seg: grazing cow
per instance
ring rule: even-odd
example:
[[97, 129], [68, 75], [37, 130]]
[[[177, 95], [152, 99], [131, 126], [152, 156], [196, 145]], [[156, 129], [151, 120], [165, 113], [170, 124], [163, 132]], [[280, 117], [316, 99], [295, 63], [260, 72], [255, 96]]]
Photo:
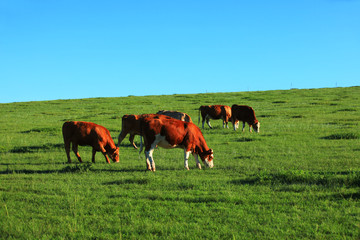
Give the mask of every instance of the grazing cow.
[[[241, 121], [243, 122], [243, 126], [242, 130], [244, 131], [245, 126], [245, 122], [248, 123], [250, 132], [252, 132], [251, 126], [255, 131], [255, 132], [259, 132], [260, 130], [260, 123], [256, 118], [253, 108], [249, 107], [249, 106], [233, 104], [231, 109], [232, 111], [232, 122], [234, 125], [234, 121]], [[236, 130], [235, 126], [234, 129], [235, 130]]]
[[[222, 119], [223, 121], [223, 128], [227, 127], [228, 129], [228, 122], [231, 121], [232, 117], [231, 109], [229, 106], [225, 105], [211, 105], [207, 106], [200, 106], [199, 111], [199, 123], [200, 121], [200, 114], [201, 112], [202, 120], [202, 129], [204, 129], [204, 125], [205, 121], [212, 130], [212, 127], [210, 123], [210, 119], [215, 119], [213, 120]], [[236, 123], [238, 122], [237, 120]]]
[[191, 118], [188, 114], [176, 111], [162, 110], [156, 113], [159, 114], [169, 116], [176, 119], [187, 122], [192, 122]]
[[[130, 133], [129, 141], [133, 146], [136, 150], [138, 148], [134, 142], [134, 139], [135, 135], [140, 135], [140, 120], [141, 118], [146, 117], [155, 116], [155, 114], [143, 114], [141, 115], [124, 115], [122, 118], [122, 128], [121, 132], [118, 137], [118, 142], [117, 146], [119, 147], [120, 144], [126, 136], [126, 135]], [[161, 115], [162, 117], [166, 118], [170, 118], [169, 116]]]
[[95, 155], [97, 151], [102, 152], [108, 164], [110, 162], [107, 155], [115, 162], [119, 162], [119, 148], [115, 144], [111, 136], [109, 131], [104, 127], [91, 122], [73, 121], [68, 121], [63, 124], [62, 130], [65, 147], [66, 155], [67, 153], [68, 163], [71, 163], [70, 152], [70, 143], [72, 143], [72, 149], [75, 154], [80, 162], [83, 162], [78, 152], [78, 145], [83, 146], [87, 145], [93, 147], [92, 154], [92, 162], [95, 163]]
[[198, 159], [199, 155], [205, 166], [212, 168], [213, 166], [213, 153], [212, 149], [209, 149], [205, 140], [199, 128], [195, 124], [182, 121], [173, 118], [169, 119], [160, 118], [155, 116], [156, 117], [146, 117], [141, 119], [141, 130], [140, 145], [141, 143], [140, 151], [141, 153], [143, 147], [142, 138], [144, 138], [146, 162], [147, 164], [147, 169], [151, 171], [155, 171], [155, 163], [153, 157], [153, 152], [156, 146], [159, 146], [163, 148], [184, 148], [184, 165], [187, 170], [189, 170], [188, 163], [188, 159], [191, 152], [196, 160], [197, 168], [201, 169], [201, 165]]

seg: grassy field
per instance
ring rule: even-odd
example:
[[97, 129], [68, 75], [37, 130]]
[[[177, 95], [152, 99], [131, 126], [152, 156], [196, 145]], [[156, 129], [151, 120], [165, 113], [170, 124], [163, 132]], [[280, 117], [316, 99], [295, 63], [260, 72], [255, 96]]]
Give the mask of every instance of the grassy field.
[[[110, 98], [104, 98], [0, 104], [0, 239], [294, 239], [360, 239], [360, 233], [360, 87], [342, 88], [228, 93]], [[222, 129], [222, 121], [212, 121], [213, 129], [206, 128], [202, 131], [208, 144], [214, 151], [214, 169], [197, 170], [192, 155], [189, 161], [190, 171], [184, 170], [183, 151], [179, 149], [155, 149], [154, 156], [157, 172], [146, 172], [145, 156], [130, 146], [127, 136], [120, 146], [120, 163], [107, 165], [102, 154], [97, 153], [95, 165], [91, 163], [91, 147], [78, 147], [85, 164], [76, 164], [76, 157], [71, 153], [74, 164], [68, 164], [63, 146], [61, 127], [65, 120], [79, 120], [95, 122], [109, 129], [115, 142], [121, 130], [121, 117], [126, 114], [154, 113], [162, 109], [184, 111], [198, 124], [198, 109], [200, 105], [221, 104], [231, 105], [236, 103], [252, 106], [261, 124], [260, 133], [248, 133], [248, 126], [245, 132]], [[134, 139], [139, 144], [139, 136]]]

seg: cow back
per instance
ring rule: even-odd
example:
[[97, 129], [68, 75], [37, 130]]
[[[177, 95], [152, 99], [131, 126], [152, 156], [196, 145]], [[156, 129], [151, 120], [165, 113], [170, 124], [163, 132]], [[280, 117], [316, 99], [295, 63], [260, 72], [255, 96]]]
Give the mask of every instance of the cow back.
[[157, 112], [157, 114], [169, 116], [176, 119], [187, 122], [192, 122], [191, 117], [187, 114], [182, 112], [174, 111], [165, 110], [161, 110]]
[[255, 112], [252, 107], [244, 105], [240, 105], [234, 104], [231, 108], [232, 113], [232, 117], [236, 119], [237, 120], [249, 123], [249, 124], [253, 124], [258, 122], [255, 115]]

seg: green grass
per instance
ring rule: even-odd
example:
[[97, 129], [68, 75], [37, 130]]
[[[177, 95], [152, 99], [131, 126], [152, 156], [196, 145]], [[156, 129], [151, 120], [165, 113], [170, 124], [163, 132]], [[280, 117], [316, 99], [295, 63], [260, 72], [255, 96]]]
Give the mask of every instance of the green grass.
[[[0, 104], [0, 239], [294, 239], [360, 239], [360, 135], [359, 129], [360, 115], [360, 87], [319, 89], [181, 95], [86, 99]], [[120, 163], [107, 165], [101, 153], [96, 154], [96, 164], [91, 164], [91, 147], [78, 147], [84, 164], [67, 164], [61, 132], [62, 123], [67, 120], [91, 121], [107, 127], [115, 141], [121, 130], [121, 116], [127, 114], [154, 113], [162, 109], [183, 111], [189, 114], [197, 125], [199, 106], [209, 104], [231, 104], [247, 104], [253, 107], [261, 124], [260, 133], [249, 133], [247, 126], [245, 132], [223, 129], [221, 121], [211, 121], [214, 129], [204, 128], [203, 133], [210, 148], [214, 150], [214, 169], [197, 170], [192, 156], [189, 161], [190, 171], [184, 170], [183, 151], [179, 149], [155, 149], [154, 156], [157, 169], [155, 173], [145, 171], [146, 165], [144, 155], [130, 147], [127, 136], [120, 146]], [[76, 157], [70, 153], [74, 163]]]

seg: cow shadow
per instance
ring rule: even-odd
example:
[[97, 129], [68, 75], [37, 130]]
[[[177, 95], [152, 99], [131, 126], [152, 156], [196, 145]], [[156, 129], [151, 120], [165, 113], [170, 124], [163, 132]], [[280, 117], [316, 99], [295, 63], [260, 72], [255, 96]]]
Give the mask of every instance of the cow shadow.
[[52, 144], [54, 143], [49, 143], [45, 144], [36, 146], [25, 146], [15, 147], [8, 152], [11, 153], [32, 153], [42, 151], [57, 150], [64, 149], [64, 144], [62, 143]]
[[[0, 164], [3, 166], [7, 166], [7, 169], [0, 171], [0, 175], [21, 174], [55, 174], [78, 173], [101, 173], [105, 172], [116, 173], [124, 173], [145, 172], [143, 173], [150, 172], [144, 168], [134, 168], [112, 169], [94, 169], [95, 164], [90, 162], [82, 163], [74, 163], [68, 164], [65, 162], [60, 162], [58, 163], [37, 163], [33, 164], [23, 163], [19, 164], [13, 163], [4, 163]], [[43, 170], [23, 169], [12, 169], [11, 166], [18, 166], [23, 164], [24, 166], [29, 165], [33, 166], [36, 165], [38, 166], [43, 165], [62, 165], [65, 167], [58, 169], [47, 169]], [[108, 163], [102, 163], [105, 165]]]
[[8, 169], [4, 171], [0, 171], [0, 175], [20, 174], [50, 174], [59, 173], [59, 171], [57, 170], [29, 170], [25, 169], [19, 170], [14, 170]]

